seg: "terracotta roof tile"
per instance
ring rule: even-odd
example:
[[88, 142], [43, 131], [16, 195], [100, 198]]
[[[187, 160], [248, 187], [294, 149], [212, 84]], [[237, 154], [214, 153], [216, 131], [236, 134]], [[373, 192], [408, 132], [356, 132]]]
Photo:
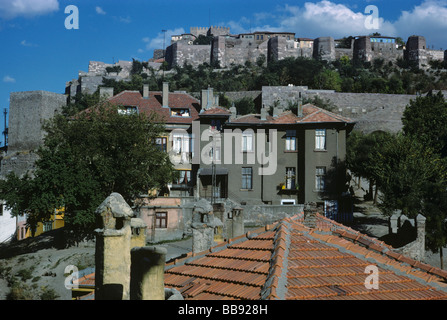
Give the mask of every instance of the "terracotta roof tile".
[[[163, 107], [162, 104], [162, 92], [150, 92], [148, 98], [144, 98], [139, 91], [124, 91], [107, 100], [114, 105], [131, 106], [138, 106], [139, 112], [148, 115], [154, 113], [159, 116], [160, 121], [173, 124], [180, 123], [191, 123], [193, 121], [198, 119], [198, 111], [200, 107], [199, 101], [186, 93], [172, 92], [169, 93], [168, 104], [169, 108]], [[190, 109], [190, 117], [174, 116], [170, 113], [172, 109]]]
[[[218, 251], [209, 253], [205, 256], [189, 262], [179, 269], [173, 268], [166, 271], [170, 278], [173, 273], [189, 274], [196, 279], [211, 279], [213, 283], [191, 299], [201, 299], [212, 293], [214, 298], [221, 296], [225, 298], [246, 299], [374, 299], [447, 299], [447, 290], [441, 290], [442, 285], [441, 278], [444, 272], [395, 253], [390, 253], [392, 248], [381, 241], [367, 236], [317, 214], [317, 229], [311, 230], [302, 224], [302, 214], [298, 214], [292, 219], [283, 220], [272, 231], [271, 226], [254, 237], [239, 237], [236, 243], [232, 243]], [[371, 264], [376, 265], [379, 271], [379, 290], [366, 289], [365, 284], [366, 277], [365, 268]], [[433, 287], [429, 281], [437, 284]], [[179, 278], [179, 282], [185, 278]]]
[[[190, 255], [173, 263], [169, 263], [165, 270], [165, 286], [175, 288], [182, 293], [185, 299], [200, 300], [223, 299], [255, 300], [264, 299], [315, 299], [386, 300], [447, 299], [447, 274], [443, 271], [393, 252], [391, 247], [376, 239], [369, 237], [317, 214], [317, 228], [312, 230], [302, 224], [302, 212], [290, 219], [285, 219], [275, 225], [260, 229], [227, 242], [208, 251], [201, 255]], [[369, 289], [364, 285], [368, 275], [364, 270], [371, 265], [376, 266], [379, 273], [379, 289]]]
[[311, 104], [307, 104], [303, 106], [303, 116], [299, 117], [290, 111], [286, 111], [280, 114], [275, 117], [268, 115], [265, 120], [261, 120], [260, 114], [252, 114], [240, 116], [235, 119], [231, 120], [231, 123], [252, 124], [287, 124], [310, 123], [338, 123], [342, 122], [349, 123], [354, 123], [350, 118], [344, 117], [329, 111], [322, 109]]

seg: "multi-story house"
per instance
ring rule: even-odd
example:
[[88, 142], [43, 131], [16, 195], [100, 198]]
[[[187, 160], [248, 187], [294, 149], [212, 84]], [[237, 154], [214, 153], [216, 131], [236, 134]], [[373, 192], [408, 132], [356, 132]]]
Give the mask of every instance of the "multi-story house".
[[[196, 127], [200, 127], [201, 145], [201, 154], [199, 176], [197, 187], [198, 196], [216, 201], [226, 198], [231, 198], [243, 204], [294, 204], [312, 202], [320, 202], [331, 199], [336, 199], [341, 193], [344, 181], [338, 177], [343, 177], [343, 165], [346, 153], [346, 139], [355, 124], [349, 119], [335, 114], [312, 105], [299, 106], [297, 113], [275, 109], [271, 116], [266, 108], [261, 109], [261, 114], [254, 114], [239, 116], [224, 108], [215, 107], [203, 110], [194, 122]], [[208, 160], [202, 156], [210, 155]]]
[[332, 177], [339, 177], [337, 170], [342, 169], [346, 153], [346, 139], [355, 123], [347, 118], [309, 104], [302, 106], [300, 102], [296, 113], [275, 107], [271, 113], [264, 107], [259, 114], [237, 115], [234, 108], [229, 109], [218, 107], [212, 89], [203, 90], [201, 102], [185, 92], [170, 93], [166, 82], [162, 92], [150, 92], [146, 85], [143, 90], [143, 95], [137, 91], [125, 91], [109, 99], [110, 102], [121, 106], [123, 112], [155, 112], [166, 127], [166, 134], [155, 141], [160, 149], [169, 153], [171, 160], [180, 174], [180, 178], [169, 186], [169, 196], [192, 196], [209, 199], [214, 202], [229, 198], [239, 202], [250, 204], [294, 204], [312, 202], [319, 202], [336, 197], [339, 190], [337, 180]]
[[200, 104], [199, 100], [184, 92], [169, 92], [169, 84], [164, 82], [162, 91], [150, 91], [148, 85], [144, 86], [142, 95], [139, 91], [123, 91], [107, 100], [111, 103], [120, 106], [120, 112], [124, 113], [133, 112], [144, 113], [148, 115], [155, 113], [158, 117], [158, 121], [164, 123], [165, 127], [165, 134], [157, 138], [155, 142], [160, 149], [170, 154], [171, 159], [180, 174], [180, 178], [168, 186], [170, 195], [173, 196], [193, 196], [193, 167], [191, 162], [192, 156], [192, 140], [191, 127], [192, 121], [198, 119]]

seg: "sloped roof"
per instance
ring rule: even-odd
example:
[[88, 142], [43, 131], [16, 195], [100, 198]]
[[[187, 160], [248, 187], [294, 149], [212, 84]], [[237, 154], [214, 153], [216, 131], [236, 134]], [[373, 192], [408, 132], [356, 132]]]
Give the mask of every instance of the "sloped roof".
[[[297, 299], [359, 299], [364, 300], [447, 299], [447, 272], [422, 263], [396, 253], [385, 243], [367, 236], [317, 214], [317, 227], [312, 230], [303, 224], [303, 213], [292, 218], [283, 219], [280, 223], [262, 228], [213, 248], [209, 251], [187, 257], [168, 264], [165, 273], [165, 286], [175, 288], [181, 292], [185, 299], [198, 300], [231, 299], [251, 300], [268, 299], [292, 300]], [[365, 273], [365, 268], [371, 265], [377, 266], [379, 273], [379, 289], [366, 289], [365, 280], [369, 274]]]
[[227, 109], [223, 107], [213, 107], [211, 108], [202, 110], [204, 111], [200, 113], [200, 116], [207, 115], [231, 115], [231, 112]]
[[334, 113], [323, 109], [311, 104], [307, 104], [303, 106], [303, 116], [299, 117], [292, 112], [288, 111], [283, 112], [275, 117], [268, 115], [265, 120], [261, 120], [261, 116], [258, 114], [254, 114], [244, 115], [230, 121], [230, 123], [251, 124], [286, 124], [309, 123], [354, 123], [351, 119]]
[[[169, 108], [164, 108], [162, 105], [162, 92], [150, 92], [148, 98], [144, 98], [139, 91], [124, 91], [108, 99], [109, 102], [115, 105], [132, 106], [138, 106], [139, 112], [149, 115], [153, 112], [160, 116], [160, 121], [167, 123], [183, 123], [187, 124], [199, 118], [198, 117], [199, 101], [188, 94], [179, 92], [169, 92], [168, 104]], [[170, 112], [171, 109], [190, 109], [190, 117], [172, 116]]]

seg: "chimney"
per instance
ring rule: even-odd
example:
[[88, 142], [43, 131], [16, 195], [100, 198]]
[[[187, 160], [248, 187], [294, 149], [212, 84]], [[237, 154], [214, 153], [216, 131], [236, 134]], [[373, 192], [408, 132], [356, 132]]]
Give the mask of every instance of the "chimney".
[[207, 106], [208, 102], [208, 98], [207, 100], [208, 94], [208, 90], [202, 90], [201, 97], [201, 106], [203, 110], [205, 110]]
[[426, 219], [427, 218], [420, 214], [415, 218], [416, 224], [417, 236], [416, 240], [419, 244], [420, 256], [421, 261], [424, 258], [425, 254], [425, 246], [426, 226]]
[[114, 88], [112, 87], [100, 87], [100, 98], [108, 99], [112, 97], [113, 97], [114, 93]]
[[206, 110], [207, 109], [208, 109], [212, 108], [214, 103], [214, 99], [213, 88], [208, 87], [207, 100]]
[[316, 207], [315, 207], [311, 204], [306, 204], [303, 210], [304, 212], [304, 220], [303, 224], [307, 227], [313, 229], [316, 227]]
[[267, 121], [268, 110], [265, 106], [264, 104], [261, 110], [261, 120], [265, 121], [266, 119]]
[[215, 95], [217, 96], [214, 96], [214, 106], [217, 107], [219, 106], [219, 95]]
[[165, 300], [164, 279], [165, 262], [167, 253], [167, 249], [163, 247], [136, 247], [131, 250], [130, 297], [131, 300]]
[[162, 107], [169, 107], [169, 83], [167, 82], [163, 82], [162, 102]]
[[282, 107], [278, 106], [274, 106], [273, 111], [273, 117], [275, 117], [275, 118], [279, 116], [284, 111]]
[[149, 97], [149, 84], [144, 84], [143, 87], [143, 97], [144, 99], [148, 99]]
[[232, 104], [232, 108], [231, 106], [230, 109], [229, 109], [231, 113], [230, 120], [236, 119], [237, 115], [237, 110], [234, 104], [234, 101]]
[[298, 100], [298, 105], [297, 116], [299, 117], [303, 117], [303, 107], [302, 105], [303, 101], [302, 97], [302, 93], [300, 90]]

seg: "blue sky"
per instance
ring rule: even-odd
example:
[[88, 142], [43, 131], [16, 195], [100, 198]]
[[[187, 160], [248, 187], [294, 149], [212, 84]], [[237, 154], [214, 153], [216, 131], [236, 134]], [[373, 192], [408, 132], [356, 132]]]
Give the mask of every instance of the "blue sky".
[[[189, 33], [189, 27], [216, 25], [230, 27], [233, 34], [260, 30], [296, 32], [297, 37], [315, 38], [321, 36], [341, 37], [379, 32], [383, 35], [399, 36], [406, 40], [411, 35], [416, 34], [425, 36], [430, 47], [447, 49], [447, 0], [335, 0], [313, 1], [283, 0], [206, 0], [165, 0], [161, 1], [143, 0], [118, 1], [114, 0], [0, 0], [0, 132], [3, 131], [3, 108], [9, 108], [9, 97], [11, 92], [21, 91], [44, 90], [64, 94], [65, 83], [77, 77], [79, 71], [87, 71], [89, 61], [100, 61], [111, 63], [121, 60], [147, 60], [152, 57], [153, 50], [163, 46], [163, 29], [166, 30], [167, 45], [171, 34]], [[369, 5], [375, 5], [379, 11], [380, 24], [378, 30], [365, 29], [365, 8]], [[68, 5], [75, 5], [79, 11], [79, 29], [65, 29], [65, 21], [69, 14], [64, 12]]]

